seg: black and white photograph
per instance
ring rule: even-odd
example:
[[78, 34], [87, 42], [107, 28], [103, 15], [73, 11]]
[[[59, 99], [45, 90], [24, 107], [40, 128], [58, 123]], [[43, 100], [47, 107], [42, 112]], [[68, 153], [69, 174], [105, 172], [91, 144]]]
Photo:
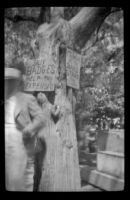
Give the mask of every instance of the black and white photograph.
[[4, 126], [5, 190], [13, 192], [98, 192], [123, 191], [125, 186], [124, 171], [125, 156], [124, 149], [124, 136], [125, 132], [124, 123], [125, 119], [124, 114], [124, 11], [123, 7], [8, 7], [4, 9]]

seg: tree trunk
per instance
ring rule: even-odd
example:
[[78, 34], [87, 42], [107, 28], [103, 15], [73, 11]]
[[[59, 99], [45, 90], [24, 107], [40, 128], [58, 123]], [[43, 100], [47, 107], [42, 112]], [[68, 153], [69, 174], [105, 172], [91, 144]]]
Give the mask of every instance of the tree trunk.
[[[59, 74], [57, 78], [57, 83], [61, 85], [60, 92], [60, 97], [56, 96], [55, 100], [55, 104], [60, 107], [60, 114], [58, 122], [50, 128], [51, 132], [46, 136], [47, 146], [47, 156], [46, 160], [44, 164], [45, 168], [44, 167], [43, 175], [41, 181], [40, 191], [78, 191], [81, 187], [80, 172], [78, 154], [78, 148], [77, 143], [75, 122], [74, 117], [73, 100], [73, 96], [72, 87], [67, 90], [66, 77], [66, 47], [72, 43], [71, 49], [73, 47], [77, 50], [77, 46], [81, 49], [89, 39], [92, 34], [101, 23], [110, 10], [110, 8], [84, 8], [80, 11], [78, 15], [73, 18], [69, 23], [62, 19], [63, 15], [63, 7], [57, 8], [56, 7], [51, 9], [51, 15], [53, 16], [50, 24], [44, 24], [40, 26], [37, 32], [37, 38], [42, 38], [48, 37], [50, 39], [47, 41], [52, 40], [56, 43], [60, 41], [59, 48], [59, 68], [58, 70]], [[42, 49], [44, 44], [40, 39], [39, 42], [40, 51], [39, 55], [42, 56]], [[56, 145], [54, 149], [53, 147], [54, 140]], [[67, 30], [72, 31], [70, 35]], [[64, 47], [61, 45], [64, 43]], [[51, 136], [53, 139], [49, 139]], [[49, 162], [49, 165], [45, 164]]]
[[[62, 41], [61, 39], [59, 46], [59, 68], [58, 70], [59, 74], [57, 78], [57, 84], [54, 86], [61, 85], [60, 90], [59, 88], [60, 93], [56, 95], [55, 100], [55, 105], [59, 106], [60, 110], [59, 120], [56, 124], [49, 128], [51, 130], [48, 135], [46, 133], [46, 143], [47, 149], [46, 158], [44, 162], [44, 168], [40, 186], [40, 191], [79, 191], [81, 187], [80, 178], [80, 173], [78, 155], [78, 151], [76, 135], [76, 131], [72, 108], [72, 89], [69, 89], [69, 96], [68, 94], [66, 80], [66, 48], [62, 46]], [[61, 20], [60, 15], [58, 20], [57, 14], [56, 17], [50, 24], [46, 24], [41, 26], [38, 31], [38, 35], [42, 35], [44, 37], [48, 36], [48, 42], [52, 41], [52, 40], [56, 41], [57, 37], [56, 39], [55, 30], [58, 35], [60, 32], [62, 38], [62, 29], [64, 25], [64, 21]], [[39, 55], [42, 56], [42, 45], [45, 45], [41, 43], [40, 48], [41, 51]], [[62, 94], [59, 96], [57, 95]]]

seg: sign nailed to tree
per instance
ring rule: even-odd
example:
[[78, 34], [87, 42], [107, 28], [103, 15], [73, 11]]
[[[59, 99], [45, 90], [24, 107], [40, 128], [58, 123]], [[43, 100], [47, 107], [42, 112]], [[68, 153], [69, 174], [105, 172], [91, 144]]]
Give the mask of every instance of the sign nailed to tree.
[[[26, 67], [26, 76], [25, 87], [25, 91], [53, 91], [54, 89], [55, 80], [57, 73], [58, 68], [58, 64], [59, 58], [58, 59], [59, 54], [59, 50], [58, 46], [53, 47], [47, 40], [45, 47], [46, 45], [46, 51], [42, 51], [42, 56], [41, 56], [37, 59], [33, 59], [28, 61], [25, 63]], [[47, 41], [48, 42], [48, 46], [47, 43]]]
[[66, 55], [66, 65], [67, 81], [67, 85], [73, 88], [78, 89], [79, 89], [80, 75], [81, 60], [81, 56], [82, 55], [78, 54], [70, 49], [67, 48]]

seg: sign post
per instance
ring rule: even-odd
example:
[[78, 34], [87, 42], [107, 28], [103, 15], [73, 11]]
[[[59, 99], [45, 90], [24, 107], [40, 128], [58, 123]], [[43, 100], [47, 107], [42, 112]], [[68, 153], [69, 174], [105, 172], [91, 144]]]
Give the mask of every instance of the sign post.
[[45, 52], [44, 50], [41, 58], [41, 56], [37, 59], [33, 59], [27, 62], [26, 65], [26, 78], [24, 91], [54, 91], [54, 86], [56, 77], [58, 72], [59, 60], [59, 47], [57, 46], [56, 45], [54, 49], [52, 45], [48, 45], [47, 47], [46, 45], [46, 50], [44, 47]]

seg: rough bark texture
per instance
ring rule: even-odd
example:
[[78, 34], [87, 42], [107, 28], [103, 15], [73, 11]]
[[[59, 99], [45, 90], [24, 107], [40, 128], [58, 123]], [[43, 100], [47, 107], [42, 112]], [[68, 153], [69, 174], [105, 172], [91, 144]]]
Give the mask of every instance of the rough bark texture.
[[59, 106], [60, 106], [60, 112], [59, 119], [56, 124], [53, 121], [51, 117], [51, 105], [49, 104], [44, 107], [43, 106], [43, 110], [46, 114], [47, 124], [46, 128], [45, 128], [41, 131], [44, 132], [44, 136], [47, 148], [46, 154], [45, 156], [43, 172], [39, 190], [42, 191], [75, 191], [80, 190], [80, 177], [79, 168], [78, 155], [77, 146], [75, 126], [73, 120], [71, 105], [67, 98], [66, 97], [63, 90], [59, 90], [59, 91], [56, 96], [55, 100], [55, 104]]

